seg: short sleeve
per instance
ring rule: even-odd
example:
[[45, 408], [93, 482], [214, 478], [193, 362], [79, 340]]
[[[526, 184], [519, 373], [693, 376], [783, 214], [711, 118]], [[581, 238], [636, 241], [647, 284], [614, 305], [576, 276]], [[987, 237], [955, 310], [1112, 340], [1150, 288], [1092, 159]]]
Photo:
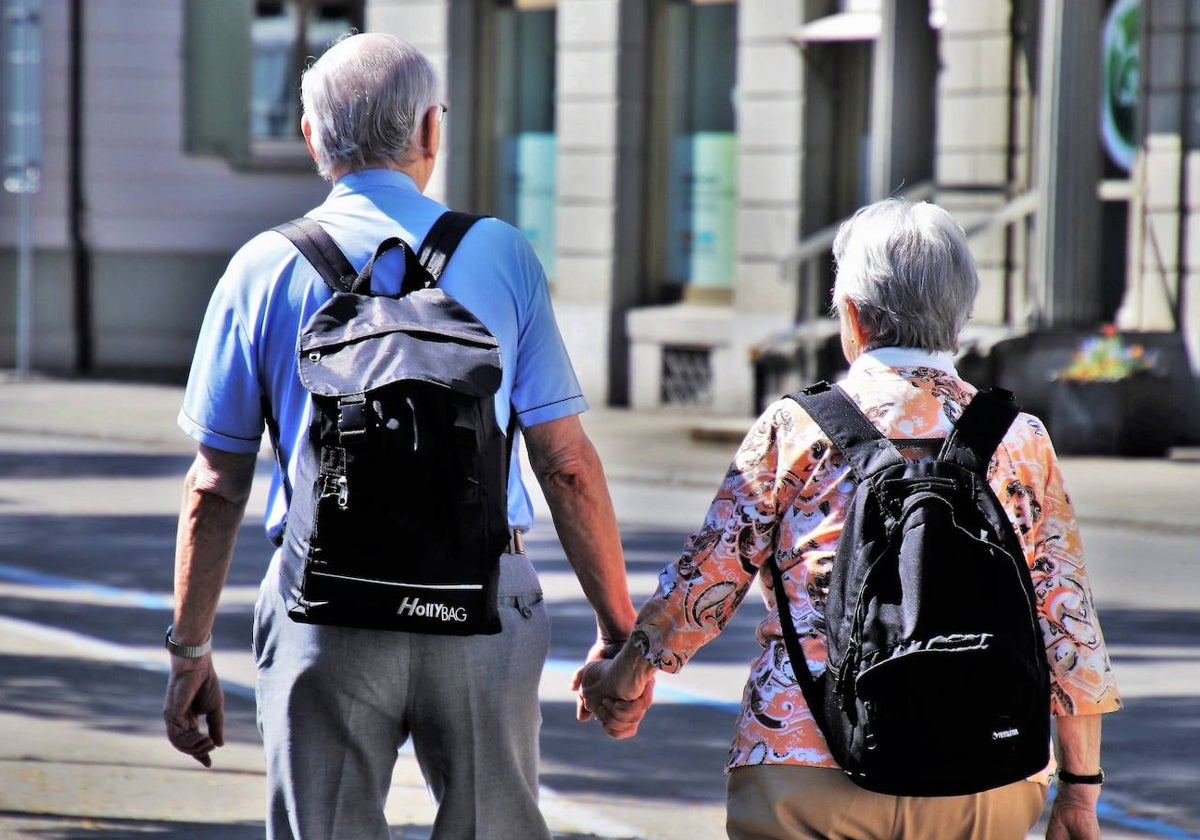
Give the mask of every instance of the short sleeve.
[[585, 412], [588, 407], [566, 349], [554, 314], [547, 282], [543, 271], [531, 247], [523, 241], [518, 251], [521, 271], [528, 284], [527, 306], [518, 328], [516, 368], [511, 400], [522, 428]]
[[199, 443], [221, 450], [236, 453], [255, 453], [259, 449], [263, 430], [262, 393], [254, 350], [254, 341], [244, 322], [244, 313], [239, 311], [239, 278], [235, 260], [214, 291], [201, 328], [178, 422], [183, 431]]

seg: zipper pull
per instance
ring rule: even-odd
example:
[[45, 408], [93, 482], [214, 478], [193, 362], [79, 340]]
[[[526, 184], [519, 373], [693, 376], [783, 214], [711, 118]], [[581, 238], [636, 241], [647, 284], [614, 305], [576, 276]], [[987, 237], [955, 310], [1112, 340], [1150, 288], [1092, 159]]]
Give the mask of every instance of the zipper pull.
[[348, 508], [348, 484], [346, 476], [339, 476], [337, 479], [337, 503], [340, 509], [345, 510]]

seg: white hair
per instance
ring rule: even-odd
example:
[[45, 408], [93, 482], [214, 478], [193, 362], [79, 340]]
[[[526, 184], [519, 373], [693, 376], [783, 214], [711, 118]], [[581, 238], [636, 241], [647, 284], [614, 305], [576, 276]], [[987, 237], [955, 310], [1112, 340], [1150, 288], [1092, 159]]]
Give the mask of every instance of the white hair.
[[383, 164], [408, 165], [424, 151], [420, 146], [421, 120], [429, 108], [437, 104], [437, 75], [429, 60], [411, 45], [391, 35], [375, 33], [349, 35], [338, 41], [305, 72], [300, 83], [303, 110], [309, 122], [318, 171], [328, 180], [334, 167], [342, 166], [354, 171]]
[[960, 332], [970, 318], [979, 287], [978, 275], [961, 226], [943, 209], [930, 203], [915, 203], [900, 199], [886, 199], [860, 209], [840, 227], [832, 249], [837, 266], [833, 295], [833, 308], [839, 313], [847, 300], [854, 303], [871, 347], [899, 346], [938, 351], [956, 351]]

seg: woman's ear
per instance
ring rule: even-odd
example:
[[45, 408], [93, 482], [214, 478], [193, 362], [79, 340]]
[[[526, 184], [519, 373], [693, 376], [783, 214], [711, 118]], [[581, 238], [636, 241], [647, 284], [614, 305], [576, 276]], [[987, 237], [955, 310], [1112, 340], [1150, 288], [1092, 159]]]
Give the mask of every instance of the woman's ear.
[[315, 162], [317, 157], [312, 140], [312, 125], [307, 115], [302, 115], [300, 123], [301, 132], [310, 155]]

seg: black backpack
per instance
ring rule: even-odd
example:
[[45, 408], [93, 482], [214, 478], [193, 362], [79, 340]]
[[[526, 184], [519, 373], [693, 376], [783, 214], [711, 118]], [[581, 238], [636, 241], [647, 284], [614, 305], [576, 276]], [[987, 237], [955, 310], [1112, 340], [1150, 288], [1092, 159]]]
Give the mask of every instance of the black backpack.
[[1050, 679], [1030, 573], [1012, 523], [985, 479], [989, 461], [1019, 411], [1010, 393], [997, 389], [978, 392], [933, 460], [909, 461], [879, 431], [840, 387], [822, 383], [790, 396], [801, 404], [848, 461], [858, 484], [836, 550], [824, 613], [828, 652], [827, 668], [818, 679], [810, 673], [791, 618], [778, 564], [769, 560], [786, 649], [798, 682], [838, 764], [860, 787], [890, 795], [927, 796], [971, 794], [1017, 781], [1043, 770], [1050, 759]]
[[[289, 616], [297, 622], [453, 635], [500, 633], [497, 600], [499, 558], [511, 538], [507, 520], [507, 487], [510, 444], [496, 422], [493, 398], [502, 381], [498, 340], [464, 307], [435, 285], [461, 237], [479, 217], [447, 212], [436, 221], [417, 254], [398, 237], [384, 240], [361, 272], [356, 271], [319, 223], [304, 217], [275, 228], [296, 246], [335, 292], [300, 331], [298, 346], [299, 376], [312, 401], [312, 422], [298, 465], [283, 536], [282, 576]], [[373, 294], [369, 284], [377, 257], [398, 246], [405, 255], [403, 288], [396, 297]]]

